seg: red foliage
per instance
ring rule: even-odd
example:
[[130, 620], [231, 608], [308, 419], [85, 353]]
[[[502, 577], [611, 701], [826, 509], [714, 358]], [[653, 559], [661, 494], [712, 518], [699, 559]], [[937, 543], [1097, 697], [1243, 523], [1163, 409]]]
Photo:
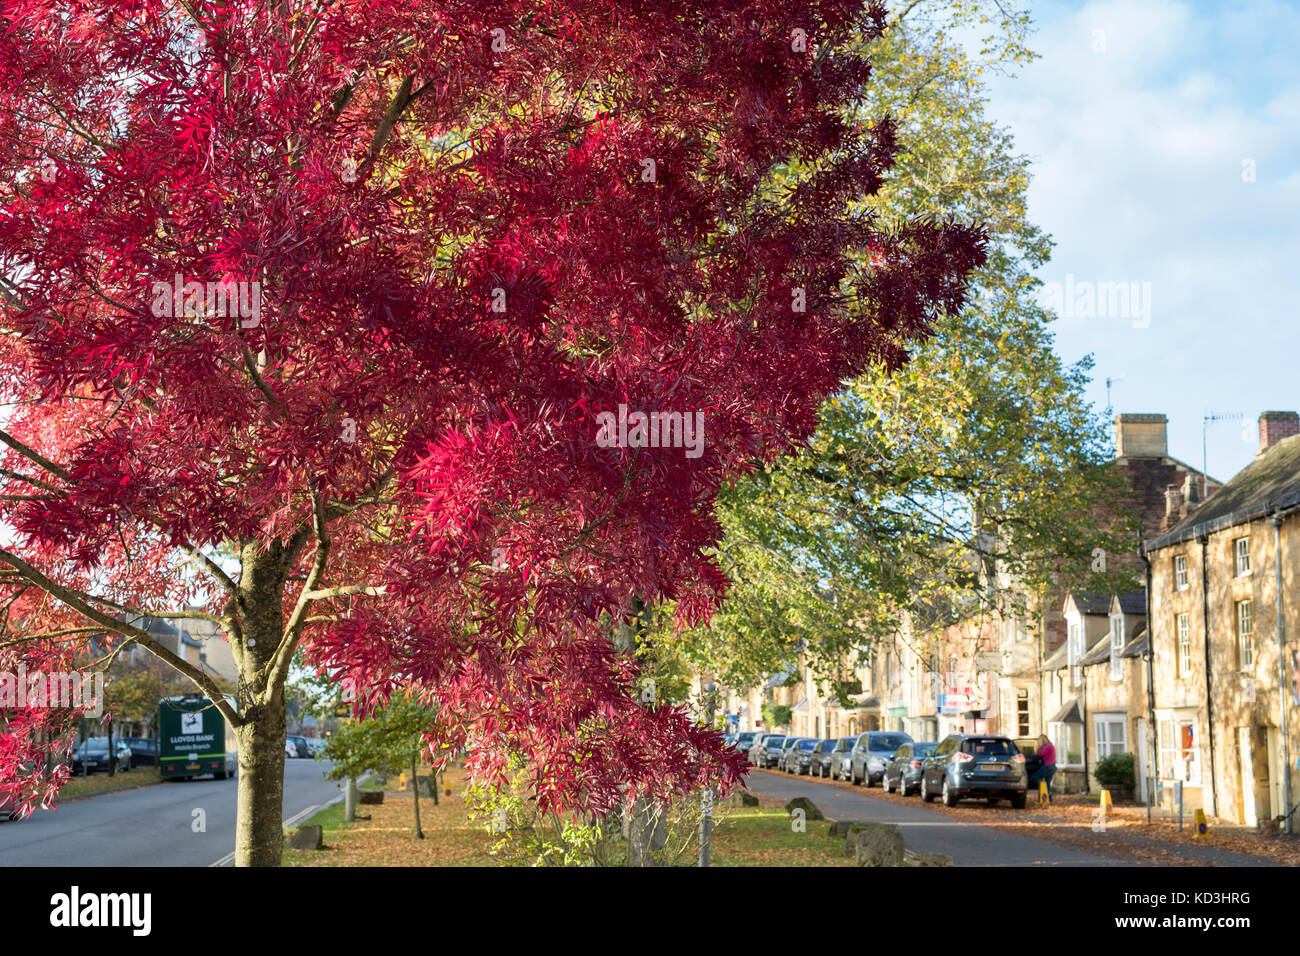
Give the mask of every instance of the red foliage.
[[[884, 11], [853, 0], [505, 0], [192, 3], [197, 22], [170, 1], [0, 1], [0, 263], [6, 400], [20, 401], [4, 428], [64, 469], [56, 477], [15, 451], [6, 455], [0, 516], [20, 533], [16, 552], [57, 580], [132, 607], [172, 606], [198, 592], [179, 574], [175, 546], [287, 541], [311, 514], [309, 490], [344, 511], [382, 487], [381, 500], [335, 516], [330, 566], [320, 586], [385, 585], [384, 593], [322, 600], [302, 638], [311, 662], [339, 677], [351, 674], [373, 693], [412, 683], [441, 706], [455, 744], [473, 743], [479, 772], [499, 773], [512, 752], [529, 756], [544, 805], [606, 810], [626, 787], [667, 796], [709, 782], [727, 788], [744, 768], [679, 708], [638, 706], [630, 663], [613, 652], [608, 635], [636, 599], [674, 599], [689, 622], [708, 617], [727, 583], [704, 553], [720, 536], [711, 509], [718, 486], [808, 437], [821, 400], [872, 361], [896, 367], [939, 310], [959, 307], [965, 276], [983, 257], [979, 233], [947, 223], [882, 228], [868, 206], [898, 148], [887, 120], [865, 127], [845, 118], [867, 83], [870, 65], [841, 48], [847, 37], [880, 30]], [[703, 450], [598, 445], [596, 415], [618, 408], [704, 414]], [[259, 283], [258, 313], [162, 307], [154, 283]], [[30, 754], [7, 734], [0, 750], [0, 779], [9, 780]], [[13, 619], [44, 630], [61, 611], [53, 603]]]

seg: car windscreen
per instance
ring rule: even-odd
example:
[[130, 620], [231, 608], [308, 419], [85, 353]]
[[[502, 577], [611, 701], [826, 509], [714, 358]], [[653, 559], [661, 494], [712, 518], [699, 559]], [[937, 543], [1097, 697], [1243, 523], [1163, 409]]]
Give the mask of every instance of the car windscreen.
[[933, 753], [937, 746], [937, 743], [923, 743], [921, 744], [916, 744], [914, 750], [914, 756], [927, 756]]
[[898, 734], [879, 734], [868, 738], [868, 748], [873, 751], [887, 751], [892, 754], [900, 747], [911, 742], [906, 736]]
[[765, 743], [765, 748], [772, 750], [776, 750], [780, 749], [785, 739], [784, 737], [771, 737]]
[[800, 750], [807, 752], [812, 750], [816, 745], [818, 741], [814, 739], [807, 739], [799, 742], [797, 745]]
[[847, 751], [852, 749], [857, 738], [851, 737], [846, 737], [844, 738], [840, 738], [835, 749], [838, 751]]
[[108, 738], [104, 737], [96, 737], [94, 738], [88, 738], [82, 745], [83, 749], [94, 750], [108, 750]]
[[1010, 740], [995, 738], [972, 738], [963, 742], [961, 749], [965, 752], [976, 756], [993, 755], [1013, 755], [1020, 752]]

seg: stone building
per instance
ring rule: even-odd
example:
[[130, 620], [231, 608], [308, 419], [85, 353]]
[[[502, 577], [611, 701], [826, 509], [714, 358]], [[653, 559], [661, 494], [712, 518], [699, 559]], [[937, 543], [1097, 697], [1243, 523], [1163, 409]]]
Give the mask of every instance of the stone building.
[[1300, 752], [1296, 708], [1300, 701], [1296, 681], [1300, 604], [1295, 597], [1300, 565], [1300, 436], [1300, 420], [1295, 412], [1266, 412], [1260, 416], [1257, 459], [1205, 502], [1186, 497], [1185, 488], [1168, 488], [1169, 528], [1143, 544], [1150, 569], [1154, 707], [1157, 726], [1159, 774], [1169, 785], [1182, 784], [1184, 804], [1248, 825], [1280, 817], [1295, 800], [1295, 754]]

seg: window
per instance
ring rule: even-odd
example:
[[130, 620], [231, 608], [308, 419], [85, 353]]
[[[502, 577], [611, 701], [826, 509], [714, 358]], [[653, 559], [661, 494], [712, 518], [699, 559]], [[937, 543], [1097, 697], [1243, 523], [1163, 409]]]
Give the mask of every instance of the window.
[[954, 655], [949, 658], [948, 681], [949, 688], [956, 690], [958, 683], [958, 657]]
[[1082, 681], [1082, 667], [1077, 663], [1082, 656], [1082, 630], [1079, 624], [1075, 622], [1070, 622], [1068, 632], [1068, 649], [1067, 653], [1071, 670], [1071, 682], [1073, 686], [1079, 686]]
[[1024, 689], [1018, 690], [1018, 697], [1016, 706], [1017, 720], [1017, 736], [1022, 737], [1026, 737], [1030, 735], [1030, 725], [1028, 691]]
[[1118, 681], [1122, 679], [1123, 673], [1123, 662], [1121, 656], [1124, 644], [1125, 632], [1123, 615], [1117, 615], [1111, 618], [1110, 651], [1110, 676], [1112, 681]]
[[1199, 752], [1194, 720], [1190, 718], [1176, 718], [1161, 719], [1158, 723], [1158, 742], [1160, 754], [1160, 770], [1163, 778], [1181, 780], [1192, 786], [1200, 786]]
[[1175, 585], [1177, 591], [1187, 590], [1189, 586], [1187, 570], [1186, 555], [1175, 555], [1173, 561]]
[[1236, 626], [1238, 643], [1239, 665], [1241, 670], [1251, 669], [1254, 665], [1254, 654], [1252, 604], [1252, 600], [1245, 600], [1236, 603]]
[[1056, 722], [1049, 725], [1048, 735], [1057, 751], [1058, 765], [1082, 765], [1083, 741], [1083, 724]]
[[1189, 613], [1184, 612], [1176, 615], [1176, 624], [1178, 659], [1178, 671], [1180, 677], [1189, 677], [1192, 670]]
[[1235, 571], [1238, 576], [1249, 574], [1251, 570], [1249, 543], [1249, 537], [1242, 537], [1235, 540], [1234, 544], [1235, 562]]
[[1098, 715], [1095, 721], [1095, 736], [1098, 755], [1102, 757], [1126, 752], [1125, 718], [1121, 715]]

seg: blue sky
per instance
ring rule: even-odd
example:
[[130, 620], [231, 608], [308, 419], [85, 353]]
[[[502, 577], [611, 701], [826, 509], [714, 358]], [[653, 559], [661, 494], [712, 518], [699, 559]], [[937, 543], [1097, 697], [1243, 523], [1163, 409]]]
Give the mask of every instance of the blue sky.
[[1034, 158], [1029, 215], [1056, 240], [1053, 262], [1039, 273], [1047, 283], [1128, 283], [1128, 290], [1149, 291], [1149, 315], [1088, 315], [1084, 305], [1054, 323], [1058, 352], [1069, 362], [1093, 352], [1096, 362], [1089, 397], [1099, 409], [1106, 406], [1105, 376], [1116, 378], [1111, 395], [1115, 412], [1162, 412], [1168, 415], [1170, 454], [1200, 466], [1202, 417], [1209, 411], [1243, 413], [1249, 418], [1209, 426], [1209, 472], [1224, 480], [1252, 461], [1257, 447], [1256, 419], [1263, 409], [1300, 410], [1300, 17], [1300, 3], [1258, 2], [1222, 3], [1122, 0], [1092, 3], [1034, 2], [1036, 62], [1011, 77], [991, 81], [989, 114], [1014, 132], [1018, 150]]

